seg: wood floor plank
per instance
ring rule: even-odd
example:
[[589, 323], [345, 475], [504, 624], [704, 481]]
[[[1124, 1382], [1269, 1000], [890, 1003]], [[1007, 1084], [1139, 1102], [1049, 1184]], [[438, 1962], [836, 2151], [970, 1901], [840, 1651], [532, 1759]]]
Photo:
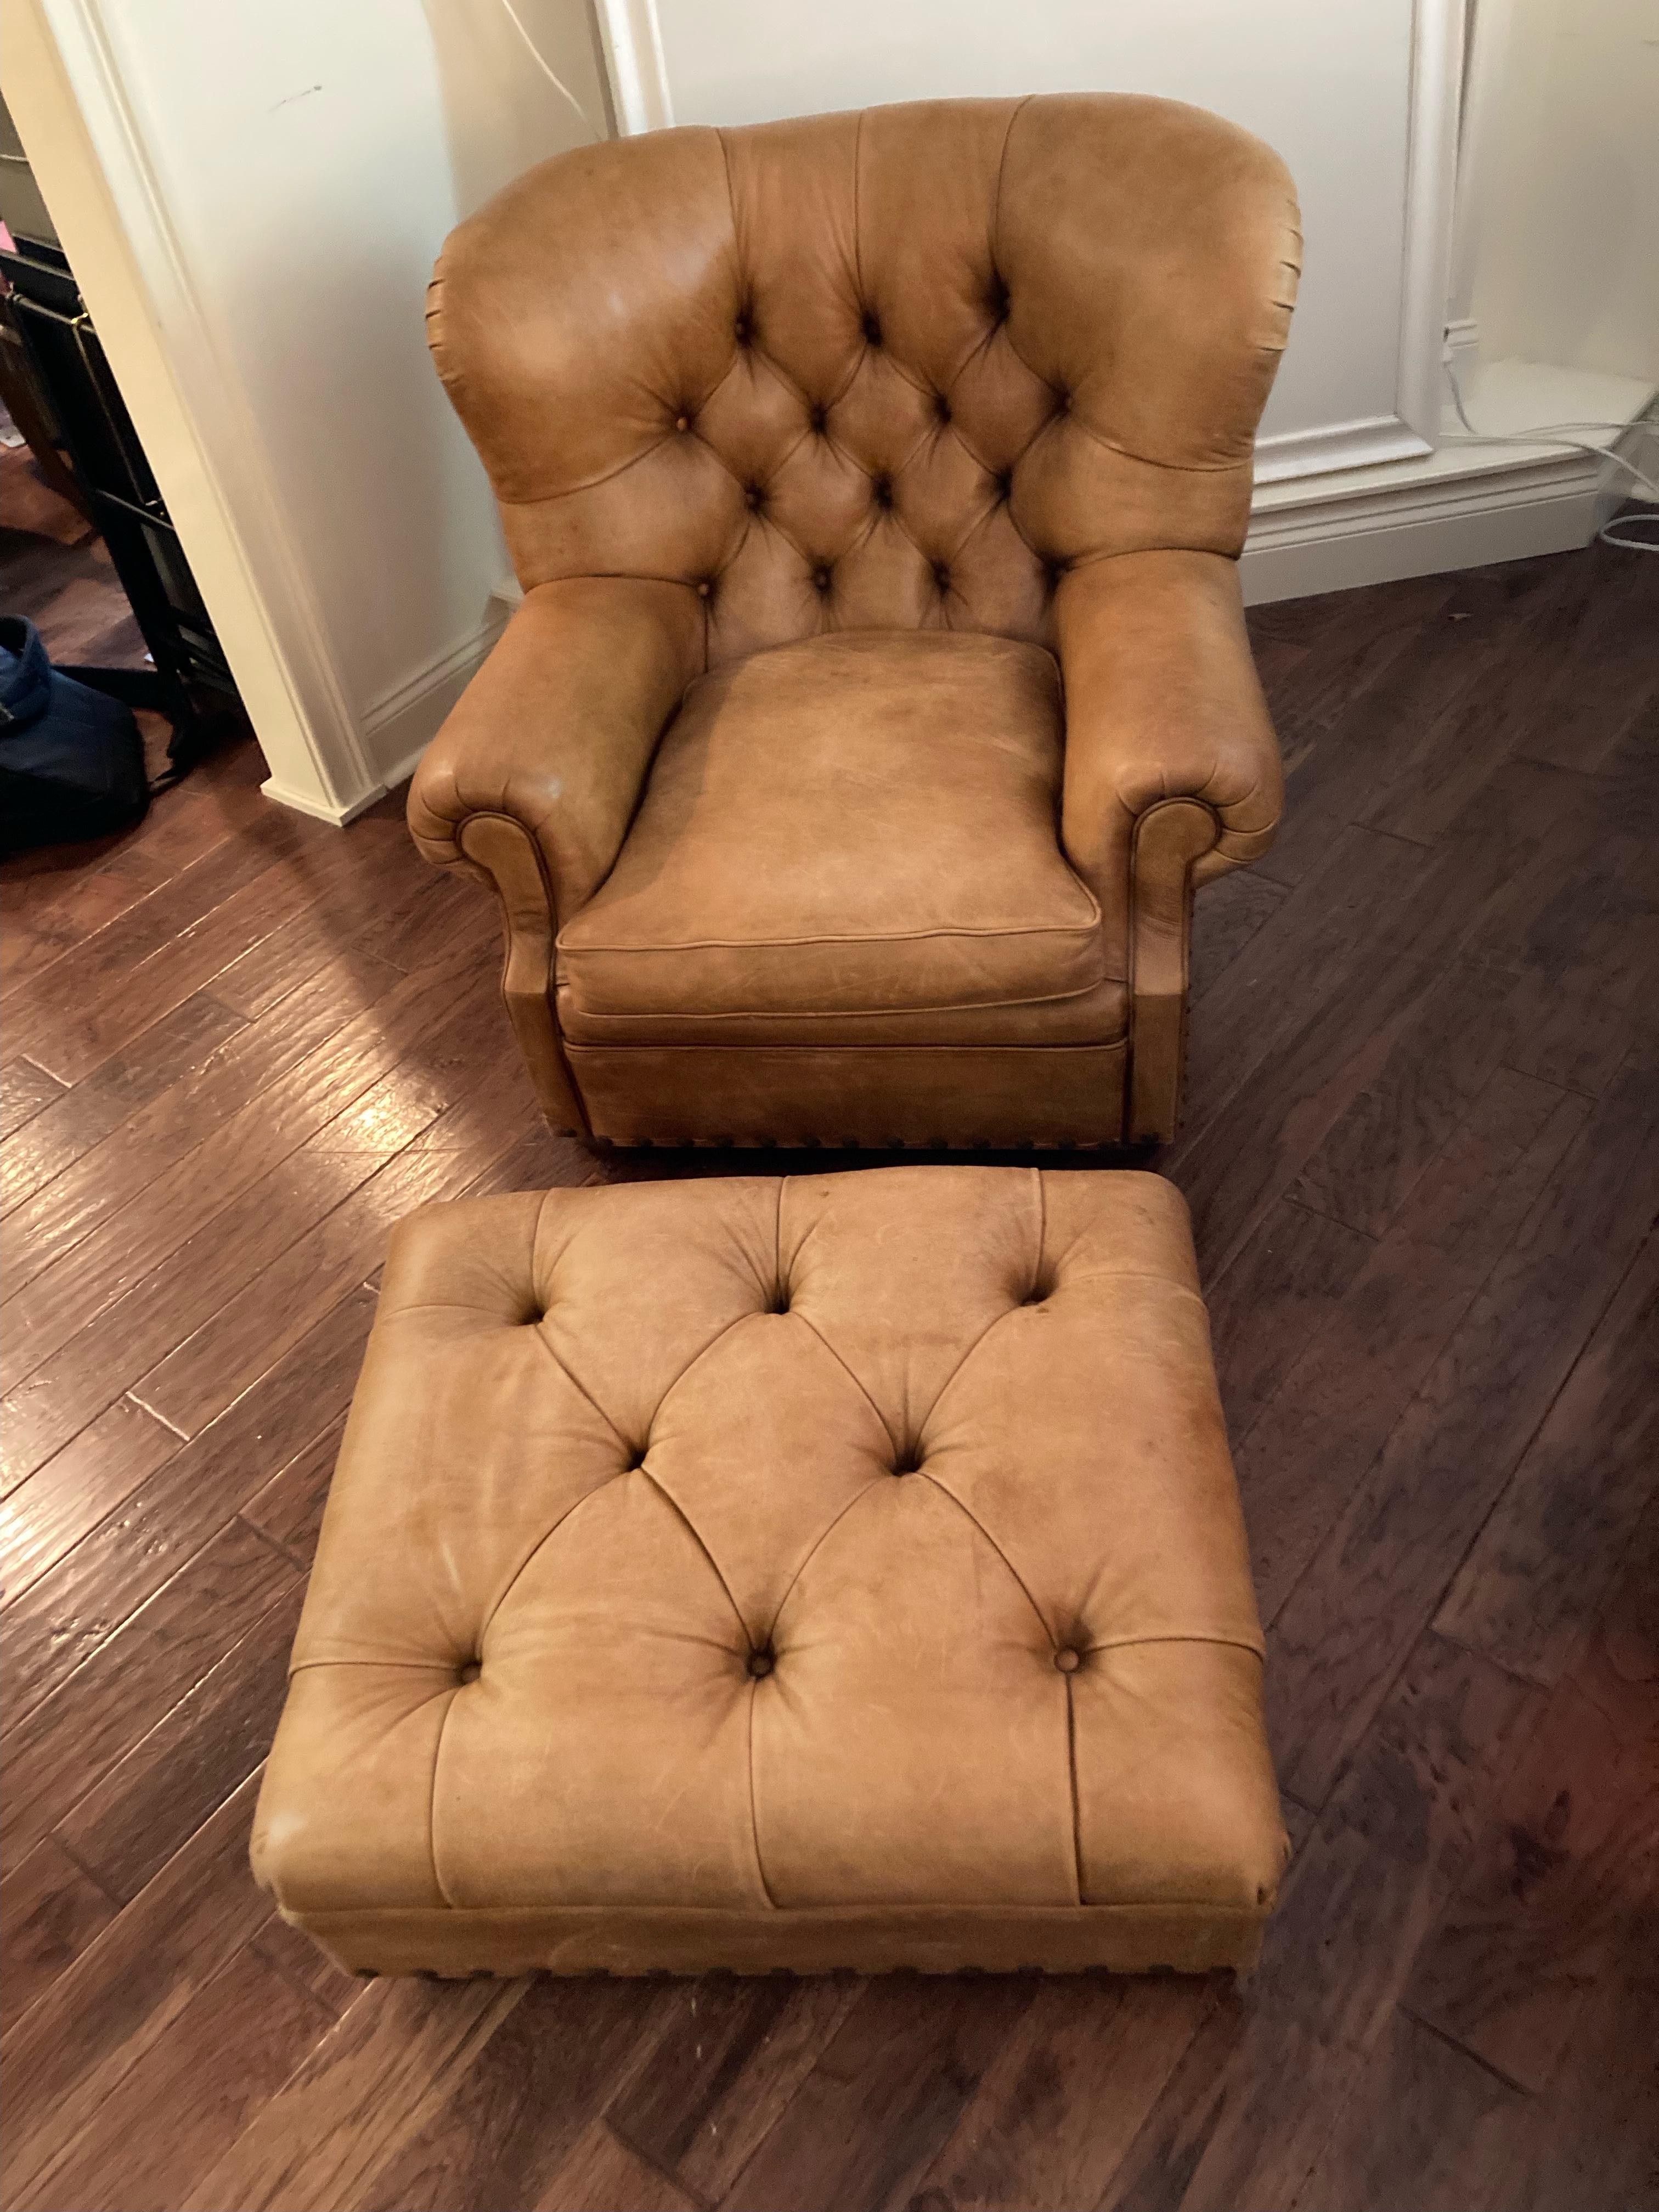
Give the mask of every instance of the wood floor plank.
[[1242, 957], [1259, 930], [1272, 918], [1287, 895], [1285, 888], [1254, 870], [1237, 869], [1203, 889], [1194, 902], [1189, 972], [1189, 996], [1195, 1002]]
[[[236, 923], [252, 927], [274, 901], [281, 921], [284, 861], [305, 840], [292, 821], [272, 810], [257, 833], [226, 840], [17, 990], [9, 1005], [14, 1046], [68, 1084], [76, 1082], [126, 1041], [114, 1003], [133, 993], [143, 1017], [125, 1031], [130, 1037], [198, 988], [243, 948], [233, 940]], [[238, 901], [228, 936], [203, 925]]]
[[215, 1423], [168, 1458], [15, 1605], [0, 1614], [0, 1669], [8, 1683], [8, 1711], [15, 1725], [231, 1522], [240, 1506], [341, 1415], [355, 1385], [375, 1304], [371, 1292], [356, 1289]]
[[322, 2003], [331, 2019], [338, 2021], [362, 1994], [364, 1986], [362, 1978], [348, 1972], [321, 1950], [311, 1937], [276, 1915], [251, 1939], [251, 1947], [295, 1984]]
[[786, 2107], [860, 1994], [862, 1984], [849, 1975], [803, 1981], [709, 1977], [697, 1985], [686, 2008], [671, 2015], [645, 2066], [635, 2069], [606, 2108], [611, 2126], [633, 2147], [696, 2197], [712, 2203], [721, 2200]]
[[134, 1396], [183, 1433], [197, 1435], [273, 1360], [285, 1355], [332, 1305], [384, 1258], [387, 1238], [398, 1222], [421, 1205], [459, 1194], [475, 1170], [472, 1158], [447, 1152], [409, 1150], [380, 1168], [312, 1229], [287, 1247], [260, 1274], [135, 1385]]
[[21, 1485], [15, 1485], [0, 1504], [0, 1573], [5, 1604], [21, 1596], [181, 1447], [179, 1436], [131, 1400], [121, 1397]]
[[[1357, 828], [1344, 830], [1328, 845], [1319, 866], [1286, 896], [1191, 1008], [1188, 1056], [1179, 1139], [1159, 1159], [1161, 1171], [1177, 1171], [1247, 1079], [1271, 1061], [1290, 1036], [1333, 1001], [1352, 1003], [1362, 989], [1366, 961], [1375, 963], [1379, 919], [1416, 910], [1437, 862], [1432, 854]], [[1403, 942], [1398, 921], [1390, 943]]]
[[[128, 933], [144, 942], [143, 916], [131, 915], [84, 949], [88, 957], [108, 939], [110, 951], [94, 975], [74, 975], [69, 998], [56, 997], [49, 986], [62, 980], [59, 968], [42, 981], [33, 1006], [26, 991], [16, 1002], [26, 1035], [37, 1037], [33, 1054], [71, 1082], [77, 1081], [130, 1039], [297, 915], [334, 925], [343, 938], [351, 936], [373, 914], [377, 858], [385, 854], [385, 823], [375, 823], [349, 848], [313, 824], [296, 823], [293, 817], [270, 835], [262, 822], [231, 845], [221, 872], [231, 872], [231, 860], [264, 848], [270, 864], [249, 880], [234, 881], [226, 895], [135, 963], [122, 957]], [[154, 896], [162, 901], [197, 872], [190, 869]], [[199, 864], [204, 871], [215, 859], [217, 848]], [[59, 966], [73, 966], [78, 952]]]
[[1500, 1066], [1513, 1061], [1516, 1025], [1513, 1006], [1519, 987], [1506, 969], [1455, 965], [1431, 981], [1376, 1078], [1339, 1116], [1294, 1184], [1291, 1194], [1309, 1207], [1376, 1238], [1383, 1235], [1432, 1161], [1475, 1105]]
[[[11, 1474], [92, 1419], [112, 1385], [132, 1393], [182, 1435], [195, 1432], [151, 1395], [151, 1379], [202, 1328], [231, 1310], [238, 1297], [380, 1172], [440, 1107], [428, 1085], [403, 1078], [376, 1086], [234, 1199], [9, 1390], [3, 1403], [8, 1428], [3, 1462]], [[25, 1349], [26, 1360], [41, 1347], [43, 1329]]]
[[370, 1985], [177, 2205], [181, 2212], [349, 2212], [392, 2156], [443, 2106], [525, 1994], [526, 1983], [485, 1980], [441, 1985], [390, 1977]]
[[309, 1571], [343, 1431], [343, 1414], [331, 1424], [254, 1494], [242, 1508], [242, 1516], [288, 1553], [303, 1570]]
[[1575, 1650], [1601, 1610], [1644, 1514], [1659, 1492], [1659, 1235], [1644, 1244], [1455, 1577], [1435, 1620], [1439, 1632], [1487, 1654], [1510, 1670], [1550, 1686], [1560, 1679]]
[[4, 1803], [0, 1805], [0, 1865], [9, 1871], [42, 1834], [64, 1821], [92, 1788], [211, 1670], [267, 1608], [300, 1583], [292, 1562], [250, 1528], [234, 1521], [106, 1640], [48, 1698], [9, 1727], [0, 1742], [5, 1772]]
[[1498, 2182], [1503, 2212], [1586, 2212], [1586, 2208], [1619, 2207], [1621, 2212], [1651, 2212], [1659, 2200], [1659, 2069], [1652, 2063], [1653, 2022], [1659, 2015], [1659, 1944], [1650, 1919], [1638, 1931], [1639, 1942], [1618, 1960], [1587, 2008], [1548, 2094], [1531, 2100]]
[[0, 2035], [9, 2028], [116, 1916], [118, 1905], [76, 1864], [56, 1838], [44, 1835], [0, 1882]]
[[918, 2204], [957, 2212], [1066, 2212], [1096, 2204], [1128, 2151], [1161, 2092], [1218, 2001], [1219, 1978], [1182, 1978], [1144, 1983], [1123, 1978], [1088, 1976], [1046, 1982], [984, 2075], [953, 2132], [933, 2160], [914, 2195], [890, 2198], [891, 2212]]
[[[1201, 1263], [1218, 1268], [1275, 1198], [1290, 1189], [1346, 1110], [1380, 1077], [1449, 964], [1515, 957], [1525, 928], [1559, 879], [1577, 866], [1598, 835], [1596, 797], [1579, 782], [1562, 798], [1562, 776], [1511, 767], [1484, 794], [1479, 824], [1466, 824], [1436, 853], [1395, 842], [1413, 865], [1385, 872], [1360, 943], [1302, 993], [1302, 1012], [1286, 1012], [1282, 989], [1273, 1030], [1226, 1097], [1224, 1117], [1182, 1137], [1167, 1156], [1167, 1169], [1189, 1200]], [[1274, 934], [1271, 923], [1255, 939], [1261, 945]]]
[[258, 1783], [251, 1777], [146, 1889], [84, 1949], [0, 2043], [8, 2091], [8, 2126], [0, 2142], [0, 2185], [9, 2203], [39, 2177], [80, 2128], [90, 2121], [125, 2074], [163, 2036], [197, 1990], [270, 1914], [270, 1902], [249, 1879], [247, 1851]]
[[1399, 833], [1418, 780], [1432, 764], [1436, 742], [1431, 733], [1449, 710], [1494, 678], [1511, 653], [1516, 613], [1560, 587], [1552, 564], [1521, 562], [1425, 580], [1403, 620], [1385, 634], [1370, 664], [1355, 668], [1355, 681], [1328, 699], [1318, 744], [1297, 749], [1287, 776], [1284, 823], [1266, 863], [1270, 875], [1289, 883], [1301, 882], [1341, 829], [1358, 823]]
[[[22, 1288], [79, 1247], [99, 1228], [143, 1197], [153, 1197], [163, 1177], [255, 1102], [268, 1098], [270, 1115], [278, 1118], [293, 1089], [303, 1095], [331, 1066], [326, 1059], [307, 1069], [313, 1056], [335, 1044], [335, 1058], [350, 1054], [360, 1040], [357, 1025], [374, 1015], [378, 999], [410, 981], [390, 968], [368, 985], [358, 972], [322, 971], [266, 1018], [247, 1024], [194, 1073], [185, 1077], [0, 1223], [0, 1259], [11, 1307]], [[256, 1117], [239, 1123], [235, 1137], [221, 1144], [240, 1148], [258, 1124]], [[100, 1264], [100, 1247], [80, 1254], [76, 1270], [91, 1272]], [[219, 1163], [211, 1158], [198, 1164], [202, 1180], [209, 1181]], [[189, 1187], [188, 1173], [167, 1188], [181, 1193]], [[363, 1078], [363, 1088], [386, 1071], [380, 1064]], [[285, 1091], [283, 1078], [304, 1067]]]
[[240, 1608], [238, 1626], [246, 1629], [192, 1686], [79, 1801], [57, 1829], [60, 1839], [106, 1893], [124, 1904], [135, 1897], [210, 1813], [261, 1763], [273, 1738], [286, 1693], [288, 1666], [304, 1595], [303, 1583], [296, 1580], [261, 1613], [255, 1599]]
[[1527, 971], [1516, 994], [1511, 1065], [1595, 1095], [1604, 1090], [1634, 1039], [1659, 1029], [1659, 843], [1652, 820], [1622, 816], [1628, 789], [1622, 780], [1607, 786], [1607, 806], [1619, 816], [1587, 864], [1547, 909], [1528, 937]]
[[14, 864], [0, 884], [0, 997], [9, 1002], [21, 987], [100, 929], [119, 918], [166, 881], [173, 868], [152, 857], [150, 838], [140, 847], [131, 845], [88, 856], [81, 866], [24, 875]]
[[1528, 757], [1575, 772], [1596, 774], [1605, 769], [1625, 736], [1659, 696], [1659, 661], [1651, 641], [1659, 627], [1659, 582], [1649, 561], [1620, 559], [1615, 549], [1592, 544], [1577, 566], [1583, 572], [1569, 621], [1553, 629], [1551, 653], [1527, 712], [1523, 750]]
[[1375, 1248], [1370, 1238], [1285, 1199], [1269, 1211], [1229, 1266], [1206, 1285], [1214, 1357], [1230, 1431], [1236, 1437], [1244, 1435], [1324, 1328], [1333, 1306], [1370, 1260]]
[[[195, 2180], [240, 2134], [247, 2117], [281, 2086], [333, 2023], [326, 2008], [301, 1991], [252, 1946], [244, 1945], [200, 1984], [161, 2038], [145, 2050], [46, 2172], [12, 2202], [18, 2212], [169, 2212]], [[203, 2096], [202, 2084], [210, 2080], [214, 2094]]]
[[[1487, 623], [1472, 619], [1468, 628], [1487, 631], [1478, 681], [1461, 687], [1449, 686], [1437, 709], [1422, 718], [1419, 743], [1407, 753], [1403, 771], [1374, 793], [1361, 817], [1369, 824], [1427, 844], [1441, 838], [1472, 801], [1480, 804], [1494, 774], [1515, 755], [1529, 725], [1528, 708], [1534, 704], [1538, 673], [1528, 657], [1513, 653], [1505, 628], [1493, 635]], [[1524, 572], [1516, 581], [1509, 616], [1546, 623], [1583, 587], [1567, 573], [1540, 561], [1514, 565]]]
[[1295, 2014], [1279, 2011], [1268, 2021], [1258, 2011], [1254, 1984], [1249, 1995], [1225, 1996], [1197, 2035], [1132, 2148], [1099, 2199], [1100, 2212], [1285, 2212], [1331, 2130], [1364, 2060], [1361, 2055], [1312, 2034]]
[[306, 1146], [332, 1156], [386, 1151], [376, 1117], [387, 1115], [418, 1132], [428, 1109], [441, 1110], [443, 1092], [416, 1069], [400, 1073], [388, 1038], [353, 1021], [255, 1099], [245, 1103], [198, 1143], [184, 1148], [82, 1239], [16, 1291], [3, 1310], [9, 1325], [8, 1370], [15, 1382], [37, 1370], [143, 1279], [177, 1254], [188, 1240], [233, 1218], [230, 1210], [263, 1178], [273, 1176]]
[[1299, 2191], [1292, 2212], [1331, 2212], [1336, 2208], [1411, 2207], [1411, 2212], [1506, 2212], [1514, 2200], [1504, 2193], [1502, 2178], [1513, 2140], [1526, 2119], [1526, 2097], [1407, 2016], [1396, 2013], [1383, 2039], [1362, 2066], [1322, 2154]]
[[94, 1236], [16, 1296], [9, 1307], [7, 1431], [0, 1457], [9, 1480], [92, 1416], [112, 1381], [125, 1388], [145, 1375], [294, 1240], [303, 1235], [443, 1111], [455, 1082], [477, 1079], [467, 1053], [494, 1011], [480, 998], [465, 999], [420, 1060], [374, 1073], [388, 1051], [383, 1036], [368, 1055], [332, 1060], [332, 1081], [304, 1085], [261, 1115], [246, 1109]]
[[1540, 1695], [1481, 1660], [1428, 1637], [1417, 1649], [1338, 1793], [1296, 1857], [1261, 1966], [1243, 1993], [1224, 1996], [1196, 2035], [1099, 2203], [1144, 2212], [1278, 2212], [1295, 2200], [1387, 2027], [1419, 1948], [1462, 1875], [1515, 1736], [1537, 1712]]
[[8, 1212], [78, 1160], [139, 1109], [205, 1061], [243, 1025], [243, 1017], [204, 993], [182, 1001], [87, 1078], [61, 1095], [7, 1144], [0, 1165], [0, 1207]]
[[0, 1069], [0, 1139], [13, 1139], [17, 1131], [67, 1093], [64, 1085], [20, 1054], [9, 1056]]
[[1659, 1208], [1659, 1081], [1646, 1054], [1636, 1054], [1607, 1093], [1425, 1379], [1351, 1503], [1269, 1631], [1269, 1709], [1285, 1756], [1281, 1780], [1303, 1802], [1319, 1806], [1419, 1629], [1428, 1622], [1618, 1285]]
[[329, 960], [362, 961], [372, 968], [382, 962], [413, 974], [441, 957], [459, 930], [471, 936], [478, 921], [471, 886], [428, 870], [416, 873], [409, 868], [407, 830], [400, 810], [395, 821], [363, 818], [363, 831], [378, 839], [356, 872], [339, 886], [343, 895], [305, 908], [240, 957], [215, 979], [215, 994], [252, 1018], [264, 1013]]
[[1587, 1647], [1553, 1693], [1541, 1723], [1509, 1775], [1483, 1848], [1415, 1971], [1404, 1998], [1409, 2009], [1521, 2088], [1538, 2093], [1548, 2088], [1592, 1990], [1626, 1952], [1651, 1942], [1659, 1923], [1659, 1510], [1654, 1511], [1625, 1583]]
[[979, 2081], [1036, 1995], [1036, 1978], [1011, 1976], [981, 1979], [881, 1976], [864, 1988], [781, 2114], [722, 2201], [730, 2212], [773, 2212], [786, 2203], [795, 2212], [838, 2212], [850, 2205], [884, 2206], [917, 2182], [957, 2124]]
[[1310, 1342], [1234, 1451], [1249, 1530], [1258, 1596], [1266, 1620], [1273, 1620], [1340, 1518], [1501, 1256], [1589, 1119], [1587, 1103], [1502, 1070], [1380, 1243], [1321, 1317], [1310, 1316]]
[[630, 2212], [702, 2212], [702, 2201], [678, 2188], [617, 2136], [604, 2119], [591, 2124], [553, 2177], [543, 2196], [537, 2202], [537, 2212], [614, 2212], [625, 2205]]
[[[1304, 635], [1306, 654], [1275, 684], [1271, 707], [1291, 776], [1293, 780], [1304, 758], [1352, 712], [1352, 703], [1421, 648], [1423, 626], [1449, 602], [1455, 584], [1452, 578], [1440, 575], [1402, 580], [1377, 587], [1360, 600], [1347, 593], [1330, 595]], [[1298, 879], [1286, 871], [1292, 848], [1275, 847], [1279, 864], [1267, 872], [1289, 883]]]
[[582, 1982], [534, 1980], [455, 2078], [450, 2094], [349, 2199], [353, 2212], [483, 2212], [538, 2203], [605, 2104], [648, 2062], [667, 2021], [686, 2019], [696, 1999], [687, 1984], [653, 1990], [646, 2004], [632, 1984], [601, 1979]]

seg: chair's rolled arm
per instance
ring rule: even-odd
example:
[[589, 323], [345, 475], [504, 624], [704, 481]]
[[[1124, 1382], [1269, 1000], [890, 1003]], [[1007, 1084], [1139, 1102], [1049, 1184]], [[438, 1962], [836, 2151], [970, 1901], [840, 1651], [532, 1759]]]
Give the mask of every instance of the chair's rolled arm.
[[688, 586], [648, 579], [574, 579], [532, 589], [422, 759], [410, 793], [407, 818], [418, 848], [434, 864], [464, 866], [491, 884], [501, 902], [506, 941], [502, 994], [544, 1109], [554, 1125], [581, 1131], [584, 1117], [563, 1057], [552, 1000], [554, 944], [559, 925], [584, 905], [611, 868], [635, 811], [657, 741], [703, 660], [701, 603]]
[[1061, 832], [1066, 851], [1099, 901], [1109, 957], [1129, 984], [1132, 1022], [1128, 1135], [1133, 1140], [1173, 1135], [1183, 1056], [1190, 899], [1194, 886], [1267, 852], [1278, 823], [1283, 799], [1281, 759], [1245, 634], [1237, 565], [1220, 555], [1167, 550], [1105, 559], [1066, 576], [1057, 595], [1058, 651], [1065, 687], [1066, 726]]
[[523, 826], [536, 843], [561, 920], [579, 912], [611, 867], [636, 807], [656, 742], [702, 662], [701, 603], [685, 586], [653, 580], [581, 578], [545, 584], [531, 592], [423, 756], [412, 783], [408, 810], [410, 827], [423, 855], [441, 866], [464, 859], [465, 825], [477, 816], [506, 817]]
[[1206, 805], [1216, 820], [1212, 843], [1194, 868], [1198, 882], [1265, 854], [1278, 824], [1283, 797], [1280, 757], [1244, 628], [1237, 564], [1221, 555], [1166, 550], [1107, 558], [1066, 576], [1057, 595], [1058, 652], [1065, 686], [1066, 726], [1061, 834], [1066, 851], [1109, 915], [1117, 912], [1127, 933], [1132, 849], [1139, 817], [1162, 801], [1188, 798]]

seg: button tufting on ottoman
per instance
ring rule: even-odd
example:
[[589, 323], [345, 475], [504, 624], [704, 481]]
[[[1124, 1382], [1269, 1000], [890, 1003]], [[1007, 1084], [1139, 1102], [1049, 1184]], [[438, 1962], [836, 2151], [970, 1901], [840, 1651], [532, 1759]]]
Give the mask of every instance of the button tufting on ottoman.
[[1247, 1966], [1255, 1957], [1286, 1849], [1261, 1715], [1261, 1640], [1182, 1200], [1150, 1174], [916, 1167], [823, 1176], [617, 1185], [431, 1206], [400, 1225], [332, 1489], [254, 1834], [254, 1867], [286, 1914], [351, 1968], [386, 1972]]

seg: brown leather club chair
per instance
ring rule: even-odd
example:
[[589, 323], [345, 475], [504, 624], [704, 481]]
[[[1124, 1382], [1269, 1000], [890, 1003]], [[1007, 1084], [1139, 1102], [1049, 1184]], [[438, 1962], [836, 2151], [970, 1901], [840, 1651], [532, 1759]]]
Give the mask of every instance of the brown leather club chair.
[[1206, 112], [1144, 97], [1090, 95], [899, 106], [727, 131], [681, 129], [568, 153], [528, 173], [453, 234], [434, 279], [428, 321], [438, 369], [490, 473], [526, 599], [416, 773], [409, 817], [422, 853], [493, 884], [506, 917], [506, 1005], [550, 1121], [617, 1143], [1100, 1145], [1169, 1137], [1178, 1113], [1192, 888], [1265, 851], [1281, 804], [1280, 765], [1243, 624], [1237, 563], [1248, 520], [1254, 434], [1286, 335], [1300, 253], [1291, 183], [1267, 148]]

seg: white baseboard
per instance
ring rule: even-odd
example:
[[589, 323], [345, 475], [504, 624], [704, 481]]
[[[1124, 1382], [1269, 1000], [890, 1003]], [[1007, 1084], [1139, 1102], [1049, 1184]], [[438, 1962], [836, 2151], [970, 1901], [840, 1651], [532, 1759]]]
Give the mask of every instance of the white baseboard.
[[1298, 542], [1249, 543], [1241, 562], [1242, 590], [1247, 605], [1307, 597], [1419, 575], [1432, 574], [1579, 548], [1589, 543], [1596, 530], [1596, 489], [1590, 488], [1419, 513], [1414, 519], [1376, 520], [1333, 528], [1328, 520]]
[[492, 593], [485, 620], [471, 635], [449, 648], [372, 704], [359, 723], [359, 736], [364, 754], [378, 782], [349, 803], [335, 807], [273, 775], [262, 787], [263, 794], [274, 801], [339, 827], [346, 824], [411, 775], [422, 753], [499, 635], [509, 610]]
[[1551, 422], [1587, 421], [1630, 424], [1651, 404], [1655, 387], [1638, 380], [1522, 362], [1503, 362], [1464, 376], [1467, 409], [1478, 428], [1497, 434], [1492, 444], [1450, 443], [1462, 430], [1449, 408], [1443, 445], [1431, 455], [1288, 482], [1259, 483], [1241, 569], [1245, 601], [1258, 604], [1567, 550], [1588, 544], [1605, 515], [1608, 484], [1617, 471], [1598, 456], [1545, 444], [1500, 442]]
[[411, 775], [421, 756], [498, 636], [505, 616], [493, 595], [484, 620], [472, 634], [439, 655], [401, 684], [375, 701], [362, 718], [362, 734], [365, 751], [384, 789], [391, 789]]

